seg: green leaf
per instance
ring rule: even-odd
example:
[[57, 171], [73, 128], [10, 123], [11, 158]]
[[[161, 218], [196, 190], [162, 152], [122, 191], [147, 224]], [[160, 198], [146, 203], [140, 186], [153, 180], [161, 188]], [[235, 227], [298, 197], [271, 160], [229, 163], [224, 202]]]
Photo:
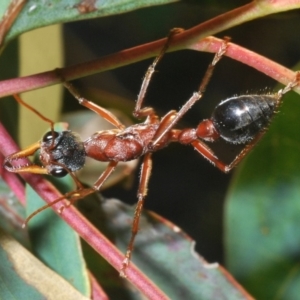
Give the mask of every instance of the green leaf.
[[244, 287], [258, 299], [299, 299], [300, 275], [299, 259], [300, 255], [300, 235], [299, 231], [300, 225], [300, 136], [299, 132], [300, 100], [299, 95], [291, 92], [284, 96], [283, 104], [278, 115], [274, 120], [269, 131], [253, 152], [249, 155], [236, 173], [227, 199], [225, 228], [226, 232], [226, 258], [228, 268]]
[[[57, 23], [67, 22], [106, 16], [124, 13], [134, 10], [154, 5], [161, 5], [177, 1], [175, 0], [126, 0], [104, 1], [99, 0], [93, 1], [63, 0], [58, 0], [46, 2], [43, 1], [29, 0], [26, 4], [6, 37], [6, 42], [27, 31], [37, 28]], [[0, 5], [0, 11], [5, 11], [4, 8], [8, 5], [4, 3]]]
[[0, 284], [0, 298], [5, 300], [26, 299], [36, 300], [43, 299], [88, 299], [83, 296], [66, 281], [51, 270], [46, 267], [27, 250], [12, 238], [0, 231], [0, 257], [1, 261]]
[[[89, 296], [90, 294], [90, 286], [87, 272], [84, 260], [82, 254], [81, 246], [79, 237], [76, 232], [72, 229], [50, 209], [47, 209], [35, 216], [28, 224], [29, 233], [31, 240], [32, 249], [35, 255], [48, 266], [53, 270], [59, 274], [75, 287], [79, 291], [83, 294]], [[27, 211], [31, 213], [45, 204], [30, 186], [27, 186], [26, 190], [27, 206]]]
[[1, 230], [5, 231], [5, 233], [11, 235], [24, 246], [28, 247], [29, 243], [27, 232], [24, 230], [22, 230], [22, 225], [24, 221], [25, 211], [24, 206], [21, 205], [19, 201], [11, 190], [4, 181], [0, 178], [0, 226]]
[[[244, 290], [228, 275], [224, 269], [217, 264], [210, 264], [197, 254], [194, 249], [195, 243], [183, 232], [176, 226], [164, 219], [153, 213], [145, 212], [141, 215], [140, 225], [140, 229], [135, 241], [132, 257], [132, 261], [149, 277], [172, 299], [187, 299], [191, 300], [208, 299], [248, 299]], [[131, 233], [132, 218], [134, 213], [134, 208], [114, 199], [108, 199], [100, 206], [89, 207], [85, 209], [93, 214], [92, 219], [97, 221], [96, 226], [107, 233], [118, 247], [125, 253]], [[97, 269], [94, 267], [103, 265], [100, 256], [97, 260], [94, 256], [90, 256], [87, 261], [93, 273], [105, 287], [114, 285], [114, 294], [119, 289], [124, 289], [120, 282], [118, 287], [117, 277], [107, 268]], [[121, 299], [140, 299], [141, 296], [134, 291], [127, 290], [126, 296]], [[87, 204], [86, 200], [77, 203], [81, 208]]]

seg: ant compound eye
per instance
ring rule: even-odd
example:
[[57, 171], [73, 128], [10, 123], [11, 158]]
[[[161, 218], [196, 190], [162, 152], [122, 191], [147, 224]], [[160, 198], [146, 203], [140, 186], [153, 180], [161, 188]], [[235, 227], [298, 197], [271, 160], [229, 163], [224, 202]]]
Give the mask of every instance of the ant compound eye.
[[55, 177], [60, 177], [58, 178], [66, 176], [68, 173], [68, 171], [62, 167], [56, 166], [58, 167], [55, 167], [52, 171], [51, 169], [50, 174], [54, 176]]
[[58, 137], [59, 133], [58, 135], [58, 132], [54, 131], [50, 131], [48, 132], [43, 136], [42, 141], [45, 142], [51, 141], [53, 138], [54, 136], [54, 139]]

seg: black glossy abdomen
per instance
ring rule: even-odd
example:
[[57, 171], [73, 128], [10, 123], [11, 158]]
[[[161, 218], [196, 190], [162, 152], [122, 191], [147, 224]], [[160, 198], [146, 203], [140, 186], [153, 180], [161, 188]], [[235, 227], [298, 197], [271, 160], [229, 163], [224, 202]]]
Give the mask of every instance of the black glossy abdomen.
[[211, 119], [216, 129], [220, 133], [220, 137], [231, 143], [246, 143], [250, 141], [261, 131], [268, 126], [276, 108], [276, 97], [273, 95], [244, 95], [230, 98], [220, 103], [215, 109]]

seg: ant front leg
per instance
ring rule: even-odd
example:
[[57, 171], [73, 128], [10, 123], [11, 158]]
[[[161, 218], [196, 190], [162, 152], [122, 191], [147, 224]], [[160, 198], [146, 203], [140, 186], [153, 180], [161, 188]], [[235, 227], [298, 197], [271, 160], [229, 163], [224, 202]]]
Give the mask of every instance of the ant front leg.
[[116, 127], [121, 130], [125, 129], [125, 126], [120, 122], [116, 116], [115, 116], [110, 112], [104, 108], [90, 101], [89, 101], [80, 95], [80, 94], [70, 82], [65, 81], [60, 69], [56, 69], [55, 71], [62, 80], [64, 85], [73, 96], [78, 100], [79, 104], [95, 112], [107, 121]]
[[37, 210], [35, 211], [27, 217], [23, 225], [24, 228], [28, 222], [36, 215], [42, 211], [65, 199], [69, 201], [70, 202], [66, 205], [62, 205], [58, 212], [61, 213], [65, 208], [70, 206], [70, 205], [74, 204], [75, 201], [82, 199], [91, 194], [95, 192], [100, 190], [103, 184], [115, 169], [118, 163], [113, 161], [109, 163], [109, 164], [106, 168], [102, 173], [98, 179], [91, 188], [84, 188], [81, 186], [74, 191], [65, 194], [61, 197], [43, 206]]

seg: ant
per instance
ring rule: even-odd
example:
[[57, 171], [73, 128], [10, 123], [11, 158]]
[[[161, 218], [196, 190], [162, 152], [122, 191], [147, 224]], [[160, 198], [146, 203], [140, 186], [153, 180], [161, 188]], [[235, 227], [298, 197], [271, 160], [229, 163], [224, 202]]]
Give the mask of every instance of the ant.
[[[284, 88], [273, 94], [236, 96], [222, 101], [214, 110], [210, 119], [201, 121], [196, 128], [176, 129], [174, 128], [177, 123], [194, 104], [202, 98], [216, 65], [227, 51], [230, 39], [226, 37], [209, 65], [197, 91], [187, 101], [178, 112], [173, 109], [160, 119], [152, 107], [142, 107], [147, 90], [156, 66], [167, 50], [172, 37], [183, 29], [173, 29], [168, 36], [166, 42], [160, 52], [146, 72], [136, 103], [133, 115], [138, 118], [147, 118], [144, 122], [133, 125], [126, 128], [114, 115], [105, 109], [83, 98], [70, 83], [63, 81], [65, 86], [81, 105], [95, 112], [117, 128], [101, 131], [95, 133], [83, 143], [76, 134], [71, 131], [56, 132], [52, 121], [46, 118], [15, 95], [16, 100], [30, 109], [51, 124], [51, 130], [44, 135], [42, 140], [23, 150], [5, 157], [4, 165], [7, 170], [15, 173], [28, 172], [53, 175], [60, 178], [70, 173], [77, 185], [77, 189], [68, 193], [34, 212], [26, 219], [25, 224], [34, 216], [41, 211], [64, 199], [70, 200], [68, 206], [80, 199], [90, 194], [100, 190], [102, 185], [114, 170], [118, 163], [122, 161], [129, 161], [144, 156], [141, 168], [139, 188], [137, 194], [138, 201], [136, 207], [133, 220], [131, 236], [121, 268], [120, 275], [126, 278], [126, 269], [130, 261], [136, 236], [138, 232], [139, 221], [145, 198], [152, 167], [152, 153], [165, 147], [171, 142], [178, 142], [185, 145], [191, 145], [205, 158], [222, 171], [226, 173], [236, 166], [257, 143], [266, 131], [272, 118], [281, 104], [283, 95], [299, 84], [300, 80], [300, 73]], [[77, 179], [74, 172], [84, 167], [86, 155], [96, 160], [108, 162], [108, 166], [91, 188], [84, 188]], [[220, 138], [232, 144], [244, 144], [246, 145], [230, 164], [226, 164], [217, 157], [205, 142], [213, 142]], [[33, 155], [39, 149], [42, 166], [33, 164], [12, 166], [13, 161]], [[57, 69], [58, 74], [63, 78]]]

